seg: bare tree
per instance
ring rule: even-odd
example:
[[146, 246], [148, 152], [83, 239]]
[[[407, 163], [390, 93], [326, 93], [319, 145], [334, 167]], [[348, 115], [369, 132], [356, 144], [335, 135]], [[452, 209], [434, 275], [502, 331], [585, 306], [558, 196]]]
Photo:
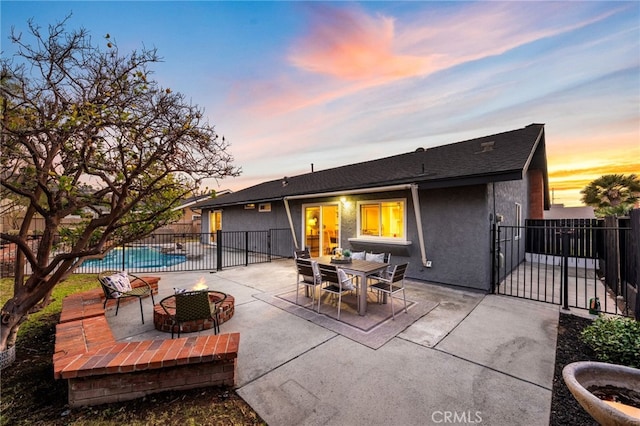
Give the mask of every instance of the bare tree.
[[[174, 208], [184, 196], [198, 190], [203, 178], [222, 178], [239, 174], [228, 151], [229, 145], [203, 117], [203, 111], [186, 100], [184, 95], [163, 87], [151, 79], [150, 66], [160, 61], [154, 48], [122, 54], [107, 34], [104, 47], [93, 46], [87, 30], [65, 31], [66, 19], [44, 31], [29, 20], [28, 42], [12, 28], [10, 40], [18, 51], [13, 57], [3, 59], [1, 65], [0, 104], [2, 108], [2, 151], [0, 169], [2, 199], [19, 200], [24, 209], [18, 233], [1, 233], [0, 238], [16, 246], [14, 293], [1, 310], [2, 324], [0, 350], [13, 345], [18, 327], [29, 315], [45, 306], [55, 285], [63, 280], [86, 259], [100, 257], [113, 246], [132, 242], [177, 219]], [[37, 247], [27, 244], [30, 224], [36, 216], [44, 217], [44, 226]], [[74, 227], [63, 227], [62, 219], [73, 214], [81, 214], [85, 219]], [[55, 250], [60, 241], [66, 244], [66, 250]], [[30, 276], [24, 273], [26, 263], [30, 268]]]

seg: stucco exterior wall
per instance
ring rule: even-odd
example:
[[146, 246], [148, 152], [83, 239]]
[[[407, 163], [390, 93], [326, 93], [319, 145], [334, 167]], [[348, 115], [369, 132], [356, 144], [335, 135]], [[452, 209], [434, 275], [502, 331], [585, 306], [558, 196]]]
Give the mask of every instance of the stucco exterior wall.
[[[407, 276], [413, 279], [487, 291], [491, 289], [491, 226], [496, 213], [504, 217], [503, 225], [516, 226], [516, 203], [521, 204], [522, 222], [526, 219], [529, 209], [527, 192], [528, 184], [526, 178], [521, 181], [500, 182], [492, 184], [439, 189], [419, 190], [418, 194], [427, 260], [431, 262], [431, 267], [424, 266], [422, 262], [417, 223], [415, 218], [412, 194], [410, 190], [352, 195], [346, 196], [347, 204], [342, 203], [339, 196], [319, 199], [297, 199], [289, 200], [292, 221], [298, 245], [302, 245], [302, 209], [304, 205], [331, 203], [337, 203], [340, 207], [340, 247], [354, 249], [355, 242], [351, 239], [357, 235], [357, 202], [361, 200], [378, 200], [400, 198], [406, 199], [406, 239], [412, 242], [410, 246], [369, 245], [367, 250], [392, 253], [392, 264], [410, 262]], [[272, 202], [270, 212], [260, 212], [258, 208], [248, 210], [241, 206], [223, 208], [222, 231], [250, 231], [283, 228], [290, 228], [283, 202]], [[203, 224], [209, 220], [209, 215], [203, 212]], [[524, 239], [521, 246], [524, 251]]]
[[[527, 193], [527, 179], [520, 181], [497, 182], [491, 186], [495, 189], [495, 213], [503, 216], [504, 220], [501, 224], [507, 226], [524, 226], [524, 219], [528, 218], [529, 204]], [[521, 204], [522, 222], [516, 223], [516, 203]], [[492, 192], [490, 187], [489, 192]]]
[[[348, 205], [341, 204], [341, 224], [340, 245], [344, 248], [355, 249], [356, 243], [348, 240], [357, 235], [357, 201], [397, 198], [406, 198], [406, 223], [407, 239], [413, 243], [409, 246], [375, 245], [367, 244], [368, 250], [392, 253], [391, 263], [410, 262], [406, 276], [414, 279], [489, 291], [490, 287], [490, 225], [488, 195], [486, 185], [467, 187], [419, 191], [420, 210], [422, 215], [423, 232], [427, 259], [433, 263], [431, 268], [425, 267], [422, 263], [417, 224], [415, 217], [411, 191], [403, 191], [356, 195], [347, 197]], [[291, 200], [290, 207], [297, 239], [301, 243], [301, 213], [303, 204], [308, 204], [339, 201], [339, 197], [318, 200]]]
[[[490, 221], [487, 189], [485, 185], [423, 191], [420, 195], [427, 259], [433, 263], [431, 268], [421, 267], [417, 270], [416, 277], [428, 281], [488, 291], [490, 287]], [[412, 260], [419, 263], [419, 259]]]
[[254, 209], [246, 209], [242, 206], [226, 207], [222, 209], [222, 231], [252, 231], [273, 229], [282, 228], [289, 228], [289, 225], [282, 201], [271, 203], [271, 211], [260, 211], [257, 204]]
[[[494, 184], [492, 188], [495, 190], [495, 213], [503, 217], [503, 221], [498, 224], [501, 226], [500, 239], [500, 249], [502, 253], [509, 254], [504, 256], [504, 265], [500, 272], [500, 276], [504, 275], [505, 271], [510, 271], [515, 267], [524, 259], [525, 253], [525, 233], [523, 228], [524, 224], [524, 220], [528, 218], [529, 210], [529, 196], [527, 192], [528, 184], [526, 176], [524, 180], [518, 181], [499, 182]], [[516, 219], [516, 203], [521, 204], [521, 219], [519, 224]]]

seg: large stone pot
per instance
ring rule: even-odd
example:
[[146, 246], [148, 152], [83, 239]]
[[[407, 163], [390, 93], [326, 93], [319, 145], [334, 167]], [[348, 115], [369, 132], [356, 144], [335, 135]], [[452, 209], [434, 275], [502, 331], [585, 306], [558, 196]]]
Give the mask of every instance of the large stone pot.
[[636, 390], [640, 389], [640, 370], [633, 368], [619, 365], [597, 362], [582, 361], [569, 364], [563, 368], [563, 379], [572, 394], [584, 409], [597, 421], [603, 425], [631, 425], [640, 426], [640, 418], [631, 416], [600, 399], [588, 390], [589, 387], [603, 387], [610, 386], [623, 389]]

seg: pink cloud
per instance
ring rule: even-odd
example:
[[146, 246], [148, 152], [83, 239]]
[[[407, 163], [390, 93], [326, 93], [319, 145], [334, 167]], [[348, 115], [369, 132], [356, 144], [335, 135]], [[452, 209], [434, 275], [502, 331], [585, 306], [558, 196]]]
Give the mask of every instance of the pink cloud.
[[534, 2], [480, 2], [471, 4], [454, 12], [430, 10], [425, 13], [415, 15], [412, 22], [405, 22], [403, 30], [396, 35], [397, 44], [417, 55], [429, 55], [439, 60], [434, 65], [438, 68], [445, 68], [471, 61], [502, 54], [510, 50], [541, 39], [572, 31], [603, 20], [624, 10], [626, 6], [608, 10], [597, 15], [584, 17], [582, 8], [571, 2], [546, 3], [544, 8]]
[[[466, 62], [500, 54], [517, 46], [602, 19], [613, 12], [582, 20], [576, 18], [576, 23], [568, 26], [548, 15], [548, 8], [524, 7], [520, 4], [502, 3], [484, 3], [450, 11], [427, 8], [413, 16], [413, 20], [405, 20], [400, 27], [395, 18], [380, 14], [372, 15], [357, 7], [337, 7], [325, 4], [310, 3], [308, 29], [305, 35], [291, 44], [287, 58], [294, 67], [271, 76], [267, 79], [237, 82], [230, 92], [229, 103], [248, 112], [262, 116], [279, 116], [345, 98], [372, 87], [382, 86], [407, 78], [425, 76]], [[555, 15], [560, 16], [572, 10], [570, 6], [558, 3]]]
[[380, 15], [370, 16], [357, 9], [340, 9], [323, 5], [315, 5], [308, 34], [293, 45], [290, 51], [289, 58], [292, 64], [301, 69], [346, 80], [379, 79], [394, 79], [423, 74], [429, 69], [430, 59], [425, 57], [409, 55], [398, 52], [395, 43], [395, 22], [392, 18]]

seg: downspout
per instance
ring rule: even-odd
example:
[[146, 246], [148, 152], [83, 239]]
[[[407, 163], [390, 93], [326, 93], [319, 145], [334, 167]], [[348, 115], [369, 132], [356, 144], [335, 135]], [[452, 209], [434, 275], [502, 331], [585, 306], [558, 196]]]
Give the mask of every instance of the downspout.
[[418, 188], [416, 184], [411, 184], [412, 199], [413, 198], [414, 211], [418, 233], [419, 245], [420, 246], [422, 265], [427, 268], [427, 260], [423, 232], [420, 207], [419, 205]]
[[291, 214], [288, 202], [289, 197], [285, 197], [283, 200], [289, 223], [294, 245], [296, 249], [300, 249], [299, 245], [298, 244], [295, 232]]

